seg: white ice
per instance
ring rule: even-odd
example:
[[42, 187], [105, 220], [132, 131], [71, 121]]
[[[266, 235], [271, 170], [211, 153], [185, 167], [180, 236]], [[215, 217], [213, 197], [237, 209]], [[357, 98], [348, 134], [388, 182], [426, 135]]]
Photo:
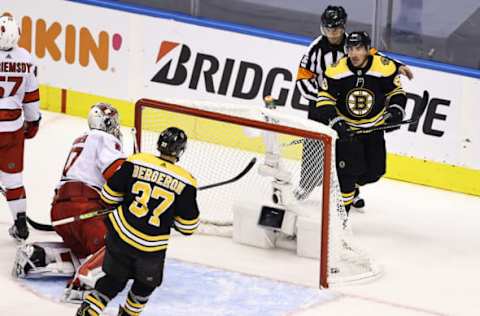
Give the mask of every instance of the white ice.
[[[364, 284], [332, 288], [339, 298], [328, 303], [306, 307], [288, 315], [320, 315], [324, 316], [357, 315], [480, 315], [480, 199], [476, 197], [385, 179], [362, 190], [362, 194], [366, 200], [367, 206], [365, 214], [352, 213], [353, 230], [360, 244], [383, 266], [384, 274], [380, 279]], [[297, 257], [287, 251], [257, 249], [233, 243], [231, 239], [198, 235], [190, 238], [176, 237], [171, 241], [168, 253], [169, 257], [217, 268], [313, 287], [318, 285], [318, 261]], [[35, 139], [27, 141], [26, 150], [25, 183], [28, 196], [28, 211], [30, 216], [38, 221], [48, 222], [52, 194], [73, 139], [86, 129], [86, 121], [82, 119], [56, 113], [45, 112], [39, 134]], [[33, 294], [10, 276], [16, 245], [7, 234], [7, 229], [11, 222], [11, 215], [4, 200], [0, 199], [0, 294], [0, 315], [74, 315], [77, 306], [58, 303]], [[32, 231], [30, 240], [48, 240], [57, 239], [54, 234]], [[124, 129], [127, 144], [130, 140], [128, 129]]]

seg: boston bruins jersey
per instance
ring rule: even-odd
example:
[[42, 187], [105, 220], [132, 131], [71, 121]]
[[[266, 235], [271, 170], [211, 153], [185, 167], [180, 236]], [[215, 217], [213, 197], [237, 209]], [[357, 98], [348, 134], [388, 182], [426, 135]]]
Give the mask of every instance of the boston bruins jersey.
[[401, 85], [400, 76], [397, 72], [397, 64], [381, 55], [368, 56], [366, 67], [360, 68], [355, 68], [347, 57], [343, 58], [337, 63], [327, 68], [325, 72], [315, 109], [312, 118], [328, 125], [333, 118], [338, 116], [345, 120], [352, 130], [381, 125], [385, 123], [385, 112], [388, 104], [397, 104], [404, 107], [406, 102], [405, 93]]
[[123, 163], [121, 168], [112, 176], [102, 188], [101, 197], [108, 204], [117, 206], [116, 210], [108, 215], [107, 225], [109, 229], [107, 240], [107, 245], [114, 245], [118, 248], [143, 254], [148, 253], [159, 253], [167, 248], [170, 232], [172, 226], [183, 234], [192, 234], [196, 229], [199, 223], [199, 212], [196, 199], [197, 181], [192, 175], [182, 168], [151, 154], [139, 153], [131, 156]]
[[[339, 44], [332, 44], [329, 42], [327, 37], [322, 35], [316, 38], [309, 46], [301, 60], [297, 72], [296, 85], [303, 97], [311, 101], [317, 101], [321, 83], [323, 79], [324, 73], [328, 67], [337, 62], [346, 55], [345, 48], [345, 43], [348, 35], [346, 32]], [[370, 48], [370, 54], [384, 56], [374, 48]], [[398, 67], [404, 65], [400, 61], [390, 58]]]

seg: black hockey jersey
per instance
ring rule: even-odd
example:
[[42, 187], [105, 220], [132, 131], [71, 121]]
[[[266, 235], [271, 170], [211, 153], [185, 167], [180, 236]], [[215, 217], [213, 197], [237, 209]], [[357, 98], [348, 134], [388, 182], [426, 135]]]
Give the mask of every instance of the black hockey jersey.
[[196, 199], [197, 189], [197, 181], [193, 176], [181, 167], [147, 153], [140, 153], [130, 156], [122, 166], [107, 182], [102, 189], [101, 196], [104, 202], [117, 207], [115, 211], [109, 214], [107, 222], [108, 229], [107, 244], [112, 243], [126, 251], [133, 250], [142, 253], [157, 253], [167, 248], [170, 232], [172, 226], [183, 234], [192, 234], [199, 225], [199, 212]]
[[[297, 73], [296, 84], [303, 97], [311, 101], [317, 101], [317, 99], [324, 73], [328, 67], [337, 62], [346, 55], [345, 50], [345, 43], [348, 35], [346, 32], [340, 44], [336, 45], [330, 43], [327, 37], [322, 35], [316, 38], [309, 46], [306, 53], [302, 56]], [[370, 48], [371, 55], [377, 55], [384, 56], [374, 48]], [[400, 61], [389, 58], [399, 67], [403, 65]]]
[[325, 71], [316, 107], [312, 112], [311, 118], [328, 125], [333, 118], [339, 116], [353, 129], [367, 128], [384, 124], [385, 120], [384, 113], [389, 104], [397, 104], [405, 108], [406, 96], [401, 84], [400, 76], [397, 72], [397, 65], [391, 60], [380, 55], [368, 56], [367, 65], [363, 68], [355, 68], [347, 57], [341, 59], [338, 63], [334, 64]]

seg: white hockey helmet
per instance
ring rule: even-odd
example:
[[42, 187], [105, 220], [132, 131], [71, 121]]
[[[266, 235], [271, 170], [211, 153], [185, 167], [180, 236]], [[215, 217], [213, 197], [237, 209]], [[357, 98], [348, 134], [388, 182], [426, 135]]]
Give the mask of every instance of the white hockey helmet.
[[0, 50], [8, 50], [12, 48], [17, 46], [18, 41], [20, 37], [20, 29], [17, 23], [14, 18], [10, 14], [6, 13], [0, 17]]
[[119, 123], [119, 116], [118, 112], [111, 104], [105, 103], [97, 103], [92, 106], [89, 112], [88, 117], [88, 124], [90, 129], [94, 129], [101, 130], [113, 135], [119, 139], [121, 139], [121, 135]]

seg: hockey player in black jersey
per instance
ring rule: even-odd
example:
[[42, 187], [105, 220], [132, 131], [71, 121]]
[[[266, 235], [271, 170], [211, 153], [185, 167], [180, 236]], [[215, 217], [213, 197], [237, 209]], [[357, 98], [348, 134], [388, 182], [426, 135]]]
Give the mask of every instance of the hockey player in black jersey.
[[[309, 46], [306, 53], [302, 57], [297, 74], [296, 84], [303, 97], [310, 101], [310, 105], [307, 118], [311, 118], [312, 112], [315, 108], [314, 104], [317, 102], [319, 89], [325, 70], [331, 65], [337, 62], [346, 55], [345, 49], [345, 45], [348, 34], [344, 32], [347, 19], [347, 14], [345, 10], [342, 6], [328, 6], [321, 15], [321, 35], [314, 40]], [[305, 199], [315, 187], [320, 184], [322, 177], [322, 151], [318, 144], [313, 144], [311, 140], [305, 140], [303, 147], [302, 164], [300, 181], [299, 186], [294, 193], [298, 199]], [[392, 60], [397, 66], [399, 73], [406, 76], [410, 79], [414, 76], [409, 68], [396, 60]], [[359, 196], [359, 190], [357, 187], [353, 204], [358, 210], [364, 207], [364, 201]], [[374, 55], [378, 54], [375, 48], [370, 48], [370, 54]]]
[[342, 58], [338, 62], [327, 68], [325, 72], [316, 106], [311, 112], [312, 119], [330, 126], [337, 131], [339, 138], [336, 143], [336, 163], [343, 200], [348, 212], [354, 198], [356, 185], [363, 185], [377, 181], [385, 174], [386, 164], [386, 150], [383, 130], [351, 136], [351, 131], [387, 124], [395, 124], [402, 121], [405, 114], [406, 95], [401, 85], [400, 77], [396, 63], [386, 57], [369, 54], [370, 38], [366, 32], [351, 32], [346, 41], [347, 57]]
[[157, 143], [160, 157], [145, 153], [131, 155], [122, 166], [107, 182], [103, 187], [101, 197], [106, 204], [117, 208], [108, 215], [107, 224], [106, 251], [102, 267], [105, 275], [96, 282], [94, 291], [86, 297], [77, 312], [76, 316], [97, 316], [118, 293], [123, 290], [129, 278], [134, 280], [124, 305], [120, 307], [119, 316], [139, 315], [144, 308], [151, 294], [162, 282], [165, 257], [171, 226], [182, 234], [189, 235], [195, 231], [199, 223], [199, 212], [196, 199], [197, 181], [190, 173], [175, 164], [186, 149], [187, 135], [181, 130], [173, 126], [161, 132]]

